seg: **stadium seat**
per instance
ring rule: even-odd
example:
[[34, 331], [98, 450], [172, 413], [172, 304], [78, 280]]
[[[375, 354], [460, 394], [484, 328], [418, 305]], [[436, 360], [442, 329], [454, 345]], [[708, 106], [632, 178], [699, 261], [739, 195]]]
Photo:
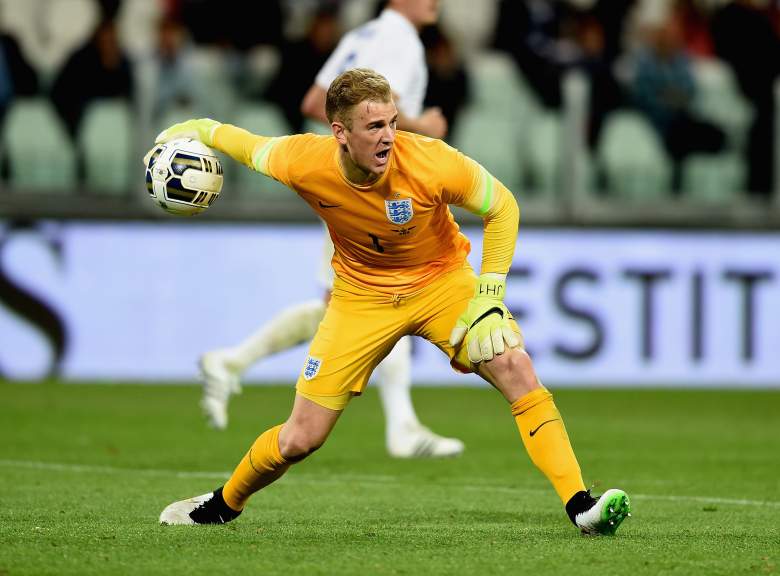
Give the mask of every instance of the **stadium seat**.
[[510, 56], [502, 52], [488, 51], [482, 51], [474, 54], [466, 60], [466, 64], [472, 95], [472, 105], [498, 117], [518, 118], [526, 115], [530, 112], [538, 111], [540, 107], [538, 101]]
[[538, 116], [528, 119], [528, 137], [524, 156], [526, 161], [529, 182], [535, 191], [546, 195], [553, 194], [560, 189], [561, 132], [562, 128], [560, 115], [552, 112], [546, 112]]
[[745, 189], [746, 167], [742, 157], [735, 153], [726, 153], [711, 155], [697, 154], [688, 158], [683, 165], [682, 182], [682, 188], [686, 197], [691, 199], [705, 202], [722, 203], [734, 202]]
[[511, 190], [516, 193], [520, 190], [520, 185], [523, 180], [521, 162], [522, 151], [520, 135], [521, 131], [517, 117], [498, 118], [490, 111], [478, 106], [470, 106], [462, 112], [452, 135], [452, 144], [465, 154], [479, 162]]
[[731, 148], [742, 149], [745, 145], [747, 131], [753, 115], [751, 106], [741, 93], [733, 73], [728, 65], [716, 59], [696, 59], [693, 66], [694, 76], [697, 89], [692, 108], [699, 116], [716, 124], [727, 134], [728, 143]]
[[[561, 114], [551, 111], [543, 111], [537, 114], [530, 116], [524, 124], [524, 130], [527, 134], [523, 153], [524, 163], [524, 172], [531, 191], [550, 197], [558, 196], [565, 192], [564, 171], [572, 167], [564, 164], [564, 155], [568, 152], [563, 149], [565, 138], [563, 134], [564, 129], [564, 119]], [[584, 187], [589, 190], [593, 187], [593, 172], [590, 156], [587, 150], [583, 150], [583, 167]]]
[[[79, 133], [78, 142], [84, 156], [87, 187], [91, 190], [113, 194], [128, 193], [131, 176], [131, 168], [138, 168], [136, 159], [132, 159], [132, 121], [128, 104], [123, 100], [104, 100], [93, 102], [87, 110]], [[140, 173], [139, 169], [134, 171]]]
[[509, 55], [494, 51], [483, 51], [472, 54], [466, 61], [472, 96], [471, 103], [461, 114], [451, 138], [455, 146], [480, 162], [516, 193], [521, 192], [522, 184], [528, 180], [537, 191], [552, 192], [556, 187], [559, 158], [557, 120], [546, 112]]
[[76, 159], [74, 147], [61, 122], [48, 99], [42, 98], [17, 99], [8, 113], [2, 135], [3, 147], [10, 163], [11, 175], [10, 185], [21, 190], [30, 191], [72, 193], [76, 184]]
[[671, 164], [656, 133], [643, 116], [636, 112], [622, 110], [613, 113], [606, 121], [600, 140], [597, 158], [605, 173], [609, 192], [618, 196], [633, 200], [653, 200], [668, 196], [671, 188]]
[[741, 152], [746, 145], [747, 133], [753, 114], [751, 106], [741, 93], [733, 73], [728, 65], [716, 59], [696, 59], [693, 67], [697, 88], [693, 109], [699, 116], [719, 126], [727, 134], [726, 151], [716, 155], [695, 155], [687, 159], [683, 166], [683, 190], [688, 198], [709, 202], [731, 202], [744, 190], [747, 170]]
[[[286, 120], [279, 109], [273, 104], [264, 103], [260, 104], [244, 104], [235, 116], [235, 124], [256, 134], [267, 136], [279, 136], [288, 134], [289, 130]], [[236, 187], [240, 195], [248, 199], [255, 198], [259, 199], [263, 196], [270, 196], [274, 198], [282, 197], [292, 194], [286, 187], [272, 179], [258, 174], [251, 170], [237, 166], [231, 171], [236, 172], [235, 179], [230, 180]]]
[[238, 102], [238, 97], [235, 86], [235, 67], [240, 65], [226, 53], [219, 50], [200, 47], [193, 51], [190, 63], [192, 72], [192, 88], [195, 113], [197, 117], [210, 117], [223, 122], [229, 122], [233, 121], [232, 113]]

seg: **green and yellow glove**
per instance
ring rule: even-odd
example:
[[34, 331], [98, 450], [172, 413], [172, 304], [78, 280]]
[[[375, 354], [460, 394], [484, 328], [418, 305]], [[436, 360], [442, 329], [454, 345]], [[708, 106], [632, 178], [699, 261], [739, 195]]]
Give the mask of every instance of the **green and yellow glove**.
[[214, 132], [221, 124], [220, 122], [207, 118], [201, 119], [193, 119], [183, 122], [175, 124], [160, 133], [155, 140], [155, 144], [159, 144], [180, 138], [191, 138], [199, 141], [208, 146], [213, 146], [213, 138]]
[[159, 145], [180, 138], [191, 138], [199, 141], [208, 146], [213, 146], [213, 136], [214, 132], [222, 123], [206, 118], [202, 119], [194, 119], [175, 124], [158, 134], [155, 140], [155, 146], [152, 147], [143, 158], [144, 165], [148, 166], [152, 155]]
[[469, 359], [474, 364], [489, 360], [505, 351], [506, 347], [513, 348], [520, 346], [521, 342], [519, 334], [514, 331], [509, 322], [513, 318], [504, 304], [505, 281], [502, 274], [480, 274], [475, 290], [474, 296], [470, 301], [465, 311], [458, 320], [450, 335], [450, 344], [456, 348], [465, 338]]

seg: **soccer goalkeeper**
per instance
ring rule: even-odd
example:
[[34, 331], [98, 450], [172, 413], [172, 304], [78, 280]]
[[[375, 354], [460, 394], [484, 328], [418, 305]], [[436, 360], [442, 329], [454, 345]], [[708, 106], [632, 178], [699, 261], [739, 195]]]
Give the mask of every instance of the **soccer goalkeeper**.
[[[161, 524], [219, 524], [233, 520], [242, 512], [250, 496], [282, 476], [290, 467], [321, 447], [351, 399], [361, 394], [373, 369], [403, 335], [416, 335], [426, 338], [447, 354], [456, 371], [475, 372], [495, 387], [507, 401], [529, 456], [551, 483], [573, 524], [586, 533], [612, 534], [629, 513], [629, 498], [623, 490], [609, 489], [597, 499], [586, 491], [578, 463], [551, 393], [541, 385], [523, 345], [520, 330], [504, 304], [505, 279], [513, 257], [520, 211], [512, 194], [481, 166], [442, 141], [396, 130], [397, 111], [386, 78], [368, 69], [351, 69], [338, 76], [327, 90], [326, 109], [333, 135], [325, 136], [309, 134], [269, 138], [208, 119], [193, 120], [172, 126], [158, 137], [159, 143], [181, 137], [195, 137], [261, 173], [279, 180], [300, 195], [325, 220], [335, 247], [333, 265], [336, 276], [329, 306], [314, 338], [299, 377], [293, 410], [286, 422], [269, 428], [255, 440], [224, 486], [206, 494], [171, 504], [160, 513]], [[480, 275], [476, 276], [466, 260], [470, 247], [449, 210], [448, 204], [458, 205], [484, 218], [484, 244]]]
[[[302, 109], [305, 115], [327, 124], [325, 109], [326, 93], [331, 82], [347, 68], [370, 68], [382, 74], [390, 83], [399, 112], [398, 128], [438, 138], [446, 136], [447, 122], [438, 108], [423, 108], [428, 73], [425, 61], [425, 50], [417, 32], [421, 27], [435, 23], [438, 17], [438, 1], [391, 0], [379, 16], [346, 34], [320, 71], [303, 100]], [[318, 279], [327, 297], [302, 302], [281, 311], [261, 327], [236, 345], [209, 351], [201, 356], [199, 364], [204, 383], [204, 392], [201, 404], [213, 427], [224, 430], [228, 421], [227, 407], [231, 395], [240, 391], [240, 376], [256, 361], [311, 339], [323, 317], [334, 279], [331, 264], [334, 249], [331, 241], [326, 236], [323, 267]], [[463, 452], [465, 445], [458, 439], [441, 436], [422, 424], [418, 418], [411, 398], [411, 338], [402, 338], [374, 371], [385, 422], [385, 437], [388, 454], [400, 458], [445, 457], [456, 456]]]

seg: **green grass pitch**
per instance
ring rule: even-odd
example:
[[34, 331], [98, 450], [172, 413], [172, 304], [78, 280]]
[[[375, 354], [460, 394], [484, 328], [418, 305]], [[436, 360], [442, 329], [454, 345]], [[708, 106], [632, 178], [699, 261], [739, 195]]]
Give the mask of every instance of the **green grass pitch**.
[[91, 574], [359, 574], [452, 575], [456, 574], [601, 575], [755, 575], [780, 573], [780, 393], [773, 391], [564, 390], [555, 392], [587, 482], [598, 491], [614, 486], [624, 488], [632, 497], [633, 515], [613, 538], [581, 536], [569, 522], [553, 491], [527, 458], [508, 408], [496, 392], [485, 389], [415, 388], [415, 401], [422, 419], [437, 431], [463, 438], [468, 450], [458, 459], [434, 461], [400, 461], [389, 458], [383, 448], [383, 420], [374, 390], [352, 402], [327, 444], [307, 461], [295, 466], [282, 480], [255, 496], [242, 516], [231, 525], [207, 527], [163, 527], [156, 523], [160, 510], [171, 501], [207, 492], [220, 485], [257, 435], [287, 416], [293, 393], [291, 387], [249, 387], [233, 402], [231, 427], [223, 433], [207, 429], [199, 414], [197, 387], [1, 383], [0, 394], [0, 575]]

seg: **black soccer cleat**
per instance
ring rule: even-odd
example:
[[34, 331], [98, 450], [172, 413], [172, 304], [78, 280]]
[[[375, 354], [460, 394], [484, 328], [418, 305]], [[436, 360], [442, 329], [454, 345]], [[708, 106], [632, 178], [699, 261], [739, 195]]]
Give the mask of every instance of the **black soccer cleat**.
[[618, 489], [609, 489], [597, 499], [592, 497], [589, 491], [581, 491], [574, 495], [566, 505], [566, 510], [571, 520], [584, 534], [614, 535], [623, 520], [631, 516], [629, 496], [623, 491]]
[[231, 521], [240, 515], [242, 511], [235, 511], [226, 504], [222, 495], [222, 486], [213, 492], [185, 500], [175, 502], [167, 506], [160, 515], [159, 520], [162, 525], [189, 525], [212, 524], [223, 524]]

